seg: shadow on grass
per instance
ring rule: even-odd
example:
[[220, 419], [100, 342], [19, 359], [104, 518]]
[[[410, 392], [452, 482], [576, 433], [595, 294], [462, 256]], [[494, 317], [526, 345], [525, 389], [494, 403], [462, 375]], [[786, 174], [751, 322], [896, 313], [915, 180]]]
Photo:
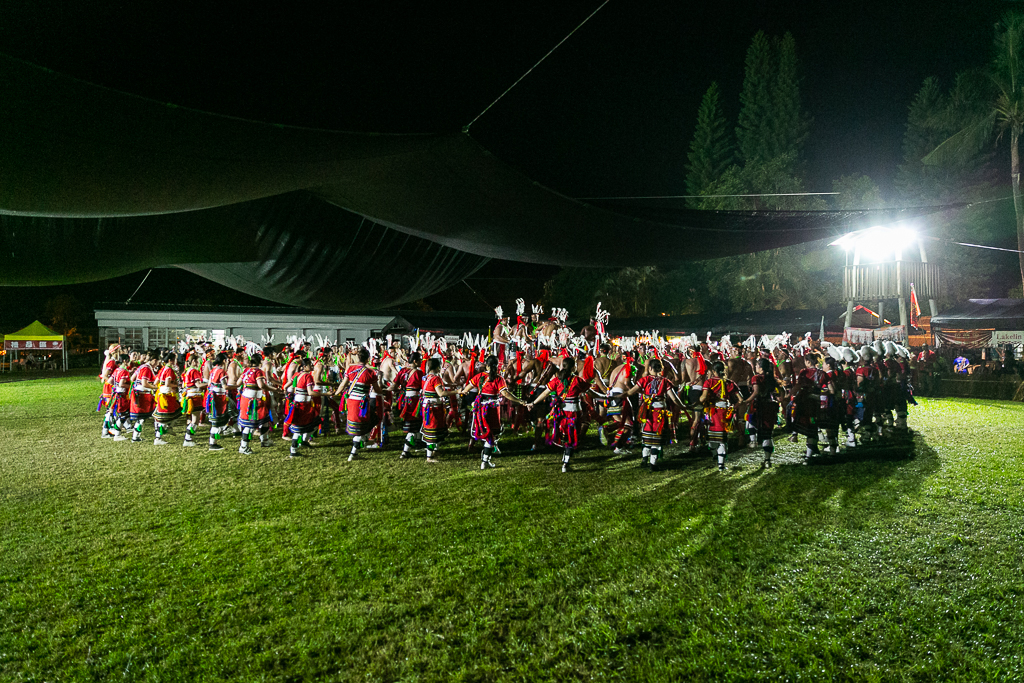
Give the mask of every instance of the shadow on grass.
[[687, 557], [726, 558], [742, 566], [756, 565], [765, 569], [774, 564], [786, 562], [809, 540], [829, 527], [855, 528], [879, 517], [899, 516], [901, 499], [914, 495], [925, 479], [939, 468], [939, 456], [918, 433], [910, 439], [877, 446], [863, 446], [832, 456], [819, 456], [808, 467], [797, 461], [781, 463], [768, 470], [753, 466], [720, 473], [710, 467], [707, 453], [669, 457], [652, 476], [651, 484], [613, 504], [626, 509], [642, 509], [651, 516], [699, 520], [685, 529]]

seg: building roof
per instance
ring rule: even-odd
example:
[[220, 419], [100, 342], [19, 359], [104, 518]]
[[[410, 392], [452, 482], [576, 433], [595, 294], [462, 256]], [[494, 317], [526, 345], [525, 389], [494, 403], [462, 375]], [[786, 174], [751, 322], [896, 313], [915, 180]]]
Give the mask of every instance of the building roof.
[[956, 305], [950, 310], [931, 319], [931, 325], [936, 328], [957, 329], [988, 329], [1014, 331], [1024, 330], [1024, 299], [970, 299], [966, 302]]
[[[335, 313], [323, 310], [302, 308], [290, 306], [249, 306], [227, 305], [179, 304], [153, 303], [124, 303], [100, 302], [95, 305], [95, 311], [169, 312], [174, 313], [220, 313], [250, 315], [308, 315], [341, 317], [353, 315], [349, 313]], [[394, 317], [397, 313], [378, 311], [368, 315], [387, 316]]]
[[[494, 324], [494, 314], [489, 312], [431, 311], [403, 310], [380, 310], [355, 313], [330, 311], [284, 306], [223, 306], [187, 304], [111, 303], [103, 302], [95, 305], [96, 317], [100, 319], [102, 313], [139, 313], [142, 318], [148, 313], [161, 314], [160, 318], [193, 314], [207, 321], [212, 315], [227, 320], [262, 318], [270, 320], [297, 319], [321, 321], [332, 320], [349, 320], [384, 319], [406, 323], [413, 329], [422, 329], [434, 332], [461, 332], [465, 331], [486, 332]], [[105, 316], [120, 319], [125, 316]]]

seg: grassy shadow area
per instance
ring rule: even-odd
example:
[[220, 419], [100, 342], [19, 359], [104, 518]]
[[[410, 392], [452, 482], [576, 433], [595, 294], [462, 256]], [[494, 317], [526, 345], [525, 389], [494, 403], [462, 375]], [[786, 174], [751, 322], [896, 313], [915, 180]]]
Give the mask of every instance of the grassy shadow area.
[[67, 371], [55, 370], [7, 371], [0, 373], [0, 384], [6, 383], [45, 379], [64, 379], [69, 378], [92, 377], [98, 376], [101, 368], [97, 367], [71, 368]]
[[596, 447], [579, 454], [576, 472], [562, 475], [557, 452], [531, 454], [525, 437], [505, 441], [499, 468], [482, 473], [461, 440], [447, 442], [440, 465], [398, 459], [396, 447], [347, 463], [347, 438], [325, 437], [309, 459], [289, 462], [282, 442], [251, 455], [190, 449], [100, 441], [95, 407], [96, 381], [73, 379], [0, 385], [0, 680], [561, 680], [799, 679], [944, 680], [1014, 679], [1024, 675], [1022, 510], [1020, 404], [946, 399], [927, 400], [911, 415], [914, 439], [887, 448], [863, 448], [804, 467], [797, 445], [781, 444], [773, 469], [763, 470], [757, 453], [731, 454], [729, 472], [718, 473], [709, 454], [692, 456], [670, 447], [664, 469], [654, 473]]

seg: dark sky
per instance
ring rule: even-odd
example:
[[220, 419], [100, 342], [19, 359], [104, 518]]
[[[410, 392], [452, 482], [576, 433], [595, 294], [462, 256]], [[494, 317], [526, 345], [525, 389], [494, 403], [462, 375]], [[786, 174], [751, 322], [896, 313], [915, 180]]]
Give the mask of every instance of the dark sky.
[[[838, 175], [862, 171], [887, 190], [894, 176], [908, 104], [926, 75], [937, 75], [948, 85], [955, 71], [987, 62], [995, 21], [1013, 4], [994, 1], [806, 2], [644, 2], [611, 0], [597, 15], [473, 126], [472, 134], [497, 155], [540, 182], [571, 196], [682, 194], [686, 153], [700, 98], [711, 81], [717, 79], [725, 94], [729, 116], [735, 117], [746, 49], [755, 31], [794, 33], [804, 74], [802, 95], [814, 122], [806, 152], [809, 190], [828, 191]], [[26, 0], [0, 3], [0, 51], [95, 82], [162, 100], [222, 113], [293, 124], [363, 131], [416, 132], [456, 130], [470, 120], [596, 7], [601, 0], [383, 3], [277, 3], [272, 11], [260, 11], [258, 3], [241, 4], [230, 14], [217, 2], [190, 8], [181, 3], [70, 3], [63, 0]], [[482, 276], [507, 278], [515, 269], [498, 264]]]

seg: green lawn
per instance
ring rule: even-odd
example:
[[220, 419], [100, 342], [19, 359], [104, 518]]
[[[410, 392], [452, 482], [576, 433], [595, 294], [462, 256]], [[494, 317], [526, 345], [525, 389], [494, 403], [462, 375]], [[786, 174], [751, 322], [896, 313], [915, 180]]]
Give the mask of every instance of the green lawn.
[[94, 378], [0, 384], [0, 681], [591, 680], [1021, 680], [1024, 676], [1024, 520], [1022, 404], [973, 400], [927, 400], [910, 415], [916, 438], [908, 447], [871, 450], [810, 466], [798, 465], [798, 446], [780, 444], [776, 468], [763, 472], [754, 454], [731, 456], [729, 473], [718, 473], [709, 455], [691, 457], [669, 448], [665, 471], [652, 473], [601, 450], [584, 451], [573, 474], [559, 473], [559, 453], [529, 455], [525, 441], [508, 440], [498, 469], [482, 473], [460, 442], [449, 440], [442, 465], [399, 459], [393, 449], [347, 463], [348, 439], [330, 438], [308, 460], [288, 461], [283, 442], [241, 457], [230, 442], [224, 452], [100, 441]]

